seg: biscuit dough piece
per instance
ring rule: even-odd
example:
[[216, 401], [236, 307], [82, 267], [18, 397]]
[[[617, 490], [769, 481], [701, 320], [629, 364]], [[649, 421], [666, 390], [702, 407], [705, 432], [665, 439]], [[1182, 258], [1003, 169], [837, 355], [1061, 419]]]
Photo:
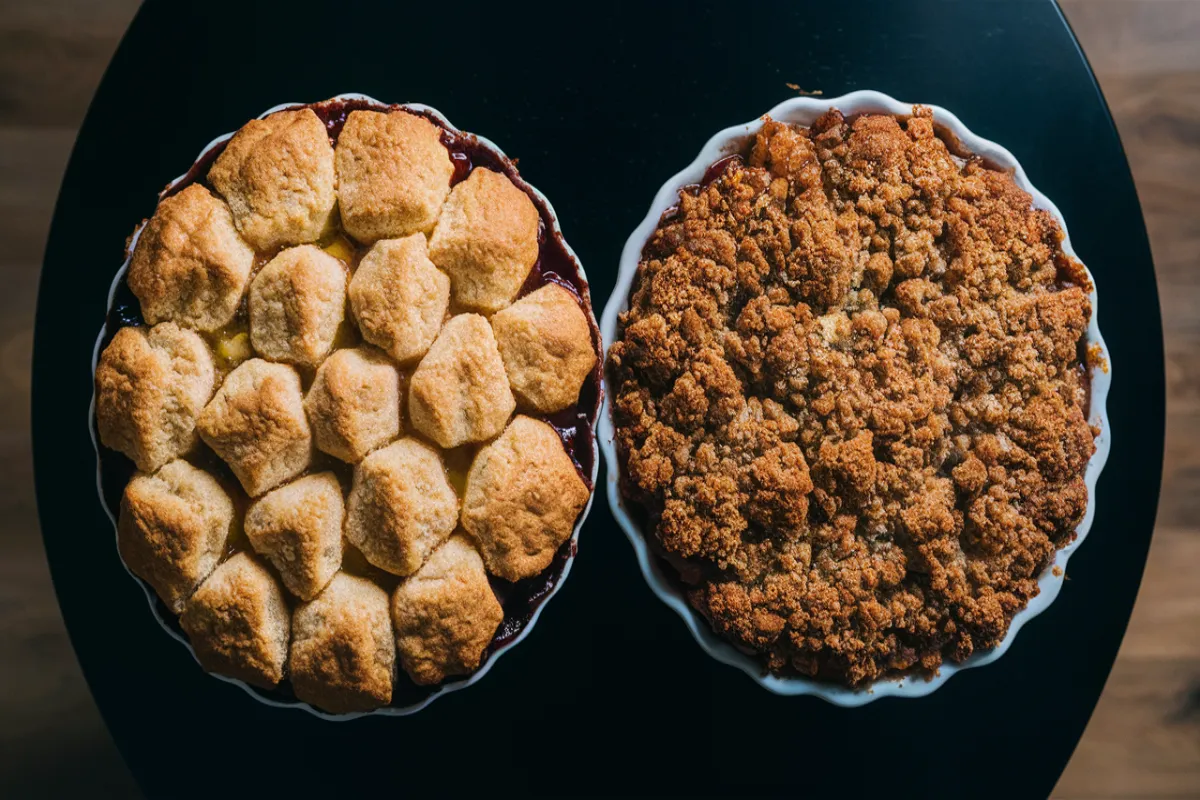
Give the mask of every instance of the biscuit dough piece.
[[228, 494], [212, 476], [182, 460], [174, 460], [153, 474], [138, 473], [127, 483], [121, 502], [118, 529], [118, 547], [121, 557], [130, 570], [149, 584], [172, 612], [178, 614], [191, 594], [216, 567], [225, 551], [234, 516], [234, 505]]
[[294, 612], [289, 671], [296, 697], [330, 713], [346, 713], [368, 711], [388, 704], [391, 700], [395, 647], [389, 614], [387, 593], [370, 580], [339, 571], [317, 598], [298, 607]]
[[321, 366], [304, 402], [317, 448], [346, 462], [356, 463], [371, 451], [396, 438], [400, 431], [400, 382], [398, 370], [384, 355], [373, 348], [363, 347], [335, 351]]
[[144, 319], [150, 324], [167, 321], [204, 331], [215, 330], [229, 323], [235, 315], [246, 287], [254, 259], [254, 252], [238, 233], [228, 206], [200, 184], [192, 184], [162, 201], [140, 235], [129, 265], [128, 285], [138, 299]]
[[342, 224], [348, 234], [361, 242], [371, 243], [381, 239], [402, 237], [432, 230], [447, 194], [454, 167], [446, 148], [441, 142], [441, 130], [427, 119], [404, 111], [384, 112], [357, 110], [349, 114], [339, 138], [336, 157], [339, 201]]
[[428, 259], [425, 235], [418, 233], [402, 239], [390, 239], [378, 241], [362, 259], [350, 282], [349, 293], [352, 309], [364, 339], [384, 350], [401, 364], [423, 356], [437, 336], [446, 315], [450, 293], [450, 279]]
[[511, 386], [521, 405], [543, 413], [553, 413], [576, 403], [583, 383], [594, 367], [597, 359], [593, 346], [591, 328], [575, 296], [561, 286], [551, 283], [531, 293], [492, 317], [491, 323]]
[[450, 536], [458, 521], [459, 500], [448, 481], [441, 456], [437, 450], [414, 438], [405, 438], [370, 454], [356, 467], [352, 489], [348, 499], [345, 536], [371, 564], [394, 574], [404, 576], [414, 573], [436, 547]]
[[287, 659], [290, 622], [290, 615], [281, 589], [272, 574], [251, 556], [243, 552], [234, 555], [215, 569], [190, 599], [180, 618], [180, 625], [189, 637], [201, 666], [207, 671], [239, 679], [256, 686], [272, 688], [282, 680]]
[[144, 472], [154, 472], [171, 460], [189, 451], [196, 443], [196, 419], [213, 392], [215, 378], [212, 357], [201, 336], [167, 321], [150, 328], [126, 327], [119, 330], [100, 356], [96, 371], [96, 412], [99, 437], [104, 446], [123, 452]]
[[485, 447], [477, 454], [468, 473], [462, 515], [462, 526], [477, 539], [488, 571], [506, 580], [514, 581], [537, 574], [549, 565], [557, 548], [571, 536], [575, 521], [588, 499], [589, 492], [555, 431], [545, 423], [519, 414], [496, 441]]
[[238, 229], [246, 240], [258, 250], [272, 250], [279, 247], [317, 241], [330, 226], [337, 197], [334, 152], [324, 125], [311, 109], [277, 112], [264, 119], [251, 120], [235, 134], [208, 172], [208, 180], [229, 205]]
[[344, 517], [344, 502], [340, 484], [333, 473], [325, 472], [304, 477], [271, 491], [251, 505], [246, 514], [244, 524], [246, 535], [256, 552], [268, 559], [278, 572], [286, 588], [294, 595], [304, 600], [312, 600], [325, 586], [342, 565], [342, 528]]
[[264, 266], [251, 283], [249, 297], [249, 319], [251, 343], [260, 355], [271, 360], [310, 366], [318, 365], [330, 352], [345, 312], [347, 273], [342, 262], [311, 244], [284, 250]]
[[474, 314], [462, 314], [449, 319], [410, 379], [409, 414], [414, 429], [448, 449], [465, 443], [485, 440], [500, 433], [516, 405], [492, 329], [484, 317]]
[[291, 479], [307, 468], [311, 460], [311, 433], [304, 410], [300, 378], [294, 368], [256, 358], [242, 364], [227, 376], [224, 383], [200, 415], [197, 425], [201, 438], [229, 465], [249, 495], [255, 497]]
[[503, 611], [490, 586], [482, 559], [469, 539], [464, 534], [456, 534], [438, 548], [419, 571], [398, 586], [392, 598], [391, 611], [400, 663], [412, 679], [419, 685], [436, 684], [450, 675], [468, 674], [478, 667], [483, 653], [503, 618]]
[[452, 189], [430, 240], [429, 250], [431, 261], [451, 276], [453, 297], [460, 305], [487, 313], [497, 311], [513, 301], [538, 257], [539, 214], [529, 197], [505, 176], [484, 168], [475, 168], [467, 178]]

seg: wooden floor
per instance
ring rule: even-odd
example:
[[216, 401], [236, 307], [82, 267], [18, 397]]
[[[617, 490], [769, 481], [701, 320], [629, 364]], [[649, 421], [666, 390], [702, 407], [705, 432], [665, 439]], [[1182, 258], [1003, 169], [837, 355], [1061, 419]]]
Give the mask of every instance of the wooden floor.
[[[1063, 0], [1063, 6], [1092, 62], [1115, 115], [1136, 177], [1156, 260], [1165, 323], [1168, 393], [1167, 448], [1158, 526], [1141, 595], [1119, 659], [1092, 722], [1054, 796], [1064, 798], [1200, 798], [1200, 0]], [[0, 282], [0, 495], [0, 714], [0, 797], [63, 797], [66, 772], [89, 775], [94, 797], [124, 797], [137, 793], [93, 706], [61, 625], [41, 547], [33, 497], [28, 426], [31, 334], [39, 264], [57, 189], [77, 128], [104, 67], [137, 5], [136, 0], [0, 0]]]

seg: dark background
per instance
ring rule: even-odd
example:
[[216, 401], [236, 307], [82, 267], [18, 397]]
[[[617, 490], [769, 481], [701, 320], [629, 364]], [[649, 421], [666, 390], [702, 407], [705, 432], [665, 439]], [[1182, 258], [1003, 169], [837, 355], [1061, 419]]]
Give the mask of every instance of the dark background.
[[[325, 784], [361, 789], [372, 780], [390, 791], [471, 790], [701, 792], [782, 788], [796, 794], [878, 787], [892, 796], [1045, 796], [1069, 756], [1109, 670], [1135, 592], [1153, 519], [1162, 437], [1162, 356], [1154, 282], [1127, 169], [1089, 76], [1053, 6], [1041, 2], [756, 7], [737, 16], [692, 5], [608, 8], [605, 15], [579, 17], [547, 5], [480, 23], [495, 12], [439, 8], [368, 9], [341, 2], [334, 12], [293, 4], [276, 9], [152, 4], [142, 11], [101, 88], [68, 172], [48, 250], [39, 318], [34, 397], [40, 497], [47, 546], [67, 621], [99, 704], [136, 776], [155, 794], [213, 790], [213, 783], [182, 783], [184, 762], [222, 766], [223, 783], [253, 779], [282, 792], [287, 778], [312, 791]], [[707, 661], [675, 617], [642, 585], [630, 550], [598, 496], [572, 576], [528, 641], [504, 658], [478, 687], [443, 699], [415, 718], [332, 724], [256, 705], [239, 690], [203, 676], [184, 650], [157, 629], [135, 584], [124, 579], [99, 505], [62, 502], [62, 487], [88, 485], [92, 464], [84, 411], [90, 390], [87, 361], [125, 233], [153, 208], [155, 192], [211, 138], [275, 103], [356, 90], [390, 101], [428, 101], [462, 128], [483, 133], [521, 160], [523, 175], [552, 198], [566, 235], [589, 269], [598, 313], [611, 286], [619, 248], [663, 180], [690, 160], [713, 131], [756, 115], [791, 94], [788, 82], [831, 95], [866, 87], [951, 107], [974, 131], [1007, 145], [1066, 216], [1076, 249], [1095, 273], [1102, 298], [1100, 317], [1118, 375], [1109, 403], [1116, 443], [1100, 487], [1099, 518], [1056, 605], [1024, 629], [1009, 654], [994, 666], [962, 674], [925, 701], [884, 700], [854, 712], [809, 699], [774, 699], [738, 673]]]

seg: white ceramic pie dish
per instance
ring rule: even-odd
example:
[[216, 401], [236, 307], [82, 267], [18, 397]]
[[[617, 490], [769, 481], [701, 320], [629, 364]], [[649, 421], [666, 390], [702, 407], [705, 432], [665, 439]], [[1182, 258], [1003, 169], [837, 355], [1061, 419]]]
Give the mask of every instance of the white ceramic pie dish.
[[[240, 680], [209, 672], [212, 677], [240, 687], [256, 700], [270, 706], [301, 709], [323, 719], [341, 721], [372, 715], [403, 716], [418, 712], [440, 697], [473, 685], [484, 677], [500, 657], [519, 644], [529, 635], [546, 606], [567, 579], [576, 553], [580, 531], [590, 511], [595, 492], [599, 460], [597, 436], [593, 436], [590, 480], [594, 489], [578, 518], [568, 545], [568, 554], [557, 580], [547, 593], [540, 596], [531, 616], [519, 633], [489, 654], [475, 672], [463, 678], [448, 680], [418, 702], [403, 706], [387, 706], [370, 712], [331, 714], [298, 700], [280, 700], [267, 696]], [[95, 424], [95, 373], [102, 347], [108, 332], [107, 319], [97, 335], [92, 358], [93, 395], [88, 410], [88, 426], [96, 458], [96, 487], [100, 503], [113, 526], [114, 547], [116, 543], [117, 510], [110, 508], [104, 496], [101, 468], [101, 450]], [[153, 590], [122, 562], [130, 577], [143, 589], [153, 615], [165, 632], [185, 646], [195, 659], [195, 652], [187, 638], [170, 625]], [[529, 188], [544, 205], [552, 222], [552, 233], [560, 238], [567, 253], [577, 264], [580, 283], [587, 289], [587, 276], [580, 261], [561, 233], [557, 216], [550, 202], [542, 193], [522, 179], [520, 183]], [[112, 310], [118, 288], [129, 267], [131, 256], [145, 225], [143, 220], [127, 242], [124, 261], [114, 277], [108, 293], [106, 310]], [[406, 109], [432, 115], [450, 132], [461, 133], [436, 108], [418, 103], [403, 103]], [[199, 165], [214, 148], [222, 146], [235, 134], [231, 132], [214, 139], [205, 146], [194, 161]], [[347, 93], [328, 98], [334, 101], [362, 101], [379, 106], [391, 106], [363, 94]], [[505, 159], [503, 151], [487, 138], [471, 133], [472, 138]], [[265, 111], [257, 117], [263, 118], [277, 111], [305, 105], [301, 103], [283, 103]], [[188, 178], [188, 171], [170, 182], [160, 193], [160, 197]]]
[[[1087, 509], [1074, 541], [1057, 552], [1053, 562], [1038, 579], [1040, 593], [1014, 618], [1002, 643], [990, 651], [976, 653], [961, 664], [945, 663], [934, 677], [909, 676], [876, 682], [857, 690], [801, 677], [783, 677], [765, 674], [760, 663], [715, 634], [706, 619], [691, 607], [682, 593], [664, 573], [646, 542], [646, 535], [628, 509], [619, 489], [621, 466], [615, 450], [611, 402], [613, 389], [605, 374], [605, 399], [599, 426], [599, 443], [607, 464], [607, 492], [613, 514], [634, 547], [642, 574], [655, 594], [681, 617], [702, 649], [718, 661], [738, 668], [764, 688], [779, 695], [812, 695], [841, 706], [859, 706], [884, 696], [918, 697], [930, 694], [961, 670], [986, 665], [1002, 657], [1023, 625], [1049, 607], [1060, 591], [1069, 557], [1084, 542], [1096, 512], [1096, 483], [1110, 451], [1111, 430], [1104, 406], [1111, 381], [1111, 360], [1099, 329], [1097, 295], [1092, 279], [1092, 315], [1085, 336], [1093, 357], [1089, 422], [1099, 428], [1095, 452], [1086, 467]], [[653, 233], [664, 211], [676, 203], [681, 187], [701, 182], [708, 165], [741, 149], [744, 142], [762, 127], [762, 118], [722, 130], [709, 139], [693, 162], [668, 180], [656, 194], [647, 215], [629, 237], [622, 252], [616, 286], [602, 314], [601, 329], [606, 353], [616, 340], [618, 315], [628, 309], [628, 299], [643, 247]], [[823, 113], [835, 107], [848, 116], [868, 112], [910, 116], [913, 106], [875, 91], [859, 91], [835, 98], [804, 97], [787, 100], [768, 111], [766, 115], [780, 122], [810, 125]], [[1075, 258], [1064, 218], [1054, 204], [1033, 186], [1018, 161], [1007, 149], [970, 131], [954, 114], [938, 106], [923, 104], [932, 110], [935, 122], [953, 134], [965, 148], [1012, 172], [1016, 183], [1033, 197], [1033, 205], [1052, 214], [1063, 229], [1063, 251]]]

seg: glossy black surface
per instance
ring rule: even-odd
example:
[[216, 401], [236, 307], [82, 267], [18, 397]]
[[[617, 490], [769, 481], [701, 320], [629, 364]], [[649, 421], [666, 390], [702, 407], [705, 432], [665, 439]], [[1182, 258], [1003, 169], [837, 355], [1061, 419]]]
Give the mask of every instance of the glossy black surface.
[[[97, 701], [134, 774], [150, 796], [270, 794], [505, 797], [511, 794], [754, 794], [856, 797], [1046, 797], [1071, 754], [1106, 679], [1136, 594], [1153, 524], [1163, 444], [1163, 360], [1154, 275], [1137, 201], [1118, 139], [1090, 74], [1055, 6], [1043, 1], [871, 3], [521, 5], [329, 3], [151, 3], [140, 12], [98, 92], [66, 175], [48, 247], [37, 319], [33, 400], [38, 499], [48, 555], [68, 628]], [[679, 620], [643, 585], [630, 547], [598, 495], [570, 577], [527, 641], [505, 656], [479, 685], [442, 699], [417, 716], [336, 724], [263, 706], [235, 687], [210, 679], [153, 621], [139, 587], [124, 574], [94, 490], [94, 459], [87, 432], [91, 350], [126, 235], [153, 208], [156, 192], [212, 138], [281, 101], [315, 101], [345, 91], [434, 105], [459, 127], [484, 134], [520, 161], [522, 175], [550, 198], [588, 273], [598, 313], [612, 286], [620, 249], [662, 183], [691, 160], [714, 131], [755, 117], [794, 93], [787, 82], [833, 95], [864, 87], [948, 107], [976, 132], [1007, 146], [1064, 213], [1076, 250], [1096, 276], [1116, 382], [1108, 399], [1115, 441], [1099, 490], [1097, 520], [1055, 605], [1027, 626], [1000, 662], [961, 674], [925, 700], [886, 699], [852, 711], [809, 698], [779, 698], [704, 656]]]

